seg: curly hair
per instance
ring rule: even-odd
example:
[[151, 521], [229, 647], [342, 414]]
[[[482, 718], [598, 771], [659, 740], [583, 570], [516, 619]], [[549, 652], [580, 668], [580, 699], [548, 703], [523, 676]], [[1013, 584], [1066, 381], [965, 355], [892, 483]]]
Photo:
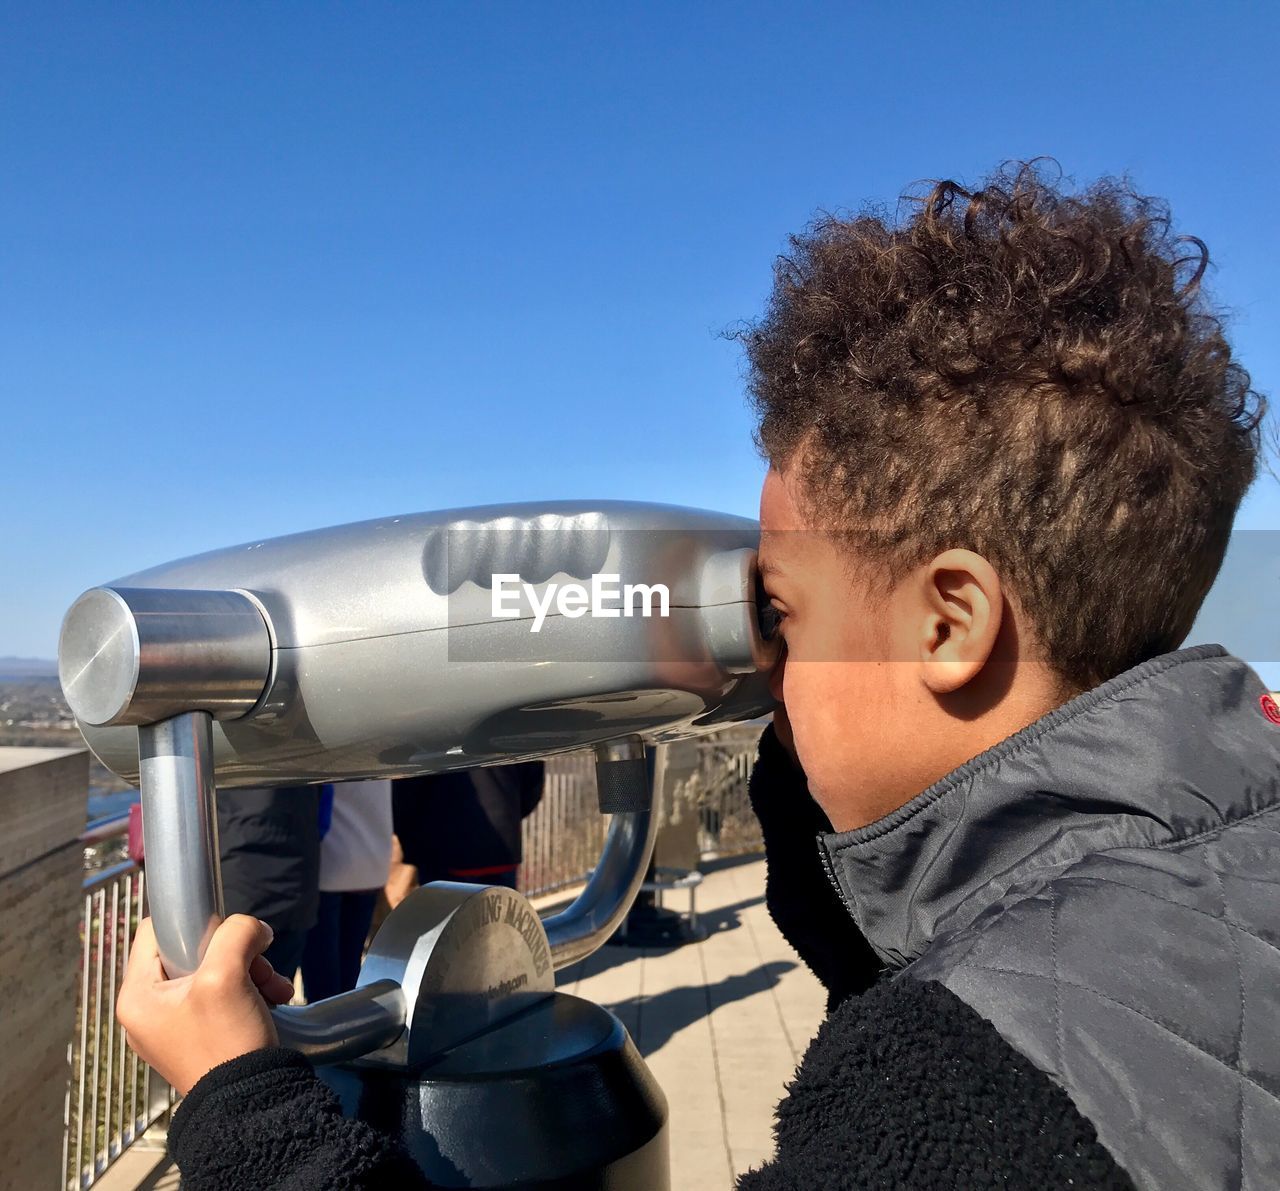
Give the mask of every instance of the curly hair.
[[1040, 161], [1004, 166], [975, 190], [942, 180], [907, 201], [896, 219], [875, 208], [849, 218], [824, 215], [796, 237], [776, 264], [773, 289], [763, 317], [733, 334], [745, 344], [759, 447], [774, 465], [798, 464], [808, 519], [816, 526], [854, 533], [893, 579], [950, 546], [973, 548], [995, 565], [1065, 683], [1082, 690], [1181, 643], [1221, 564], [1236, 510], [1255, 474], [1265, 402], [1232, 356], [1218, 316], [1201, 290], [1209, 255], [1201, 240], [1174, 235], [1168, 206], [1110, 177], [1071, 195]]

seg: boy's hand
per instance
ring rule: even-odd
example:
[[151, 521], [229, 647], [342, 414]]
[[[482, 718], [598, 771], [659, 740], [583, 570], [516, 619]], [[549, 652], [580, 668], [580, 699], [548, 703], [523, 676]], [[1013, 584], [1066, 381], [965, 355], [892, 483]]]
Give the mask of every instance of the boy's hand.
[[292, 983], [275, 971], [261, 953], [272, 943], [272, 929], [258, 919], [244, 915], [231, 915], [214, 932], [198, 970], [189, 976], [166, 980], [150, 919], [144, 919], [139, 925], [117, 1003], [117, 1016], [135, 1052], [184, 1095], [202, 1076], [220, 1064], [250, 1052], [279, 1044], [269, 1006], [288, 1003], [294, 992]]

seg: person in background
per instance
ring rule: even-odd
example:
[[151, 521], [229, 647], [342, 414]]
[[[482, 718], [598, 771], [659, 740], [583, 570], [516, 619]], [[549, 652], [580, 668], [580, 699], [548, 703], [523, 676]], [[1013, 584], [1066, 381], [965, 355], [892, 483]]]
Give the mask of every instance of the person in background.
[[301, 962], [305, 995], [310, 1003], [355, 988], [377, 899], [389, 876], [392, 853], [392, 809], [390, 780], [373, 780], [333, 784], [329, 823], [320, 844], [318, 919], [307, 935]]
[[527, 762], [397, 780], [393, 784], [394, 830], [402, 845], [405, 861], [417, 868], [419, 884], [447, 880], [516, 887], [519, 866], [522, 860], [521, 823], [537, 806], [542, 796], [544, 769], [542, 762]]
[[248, 914], [269, 924], [274, 938], [265, 955], [272, 968], [290, 981], [300, 965], [308, 931], [316, 923], [319, 903], [320, 853], [319, 786], [289, 786], [218, 790], [219, 843], [225, 914]]

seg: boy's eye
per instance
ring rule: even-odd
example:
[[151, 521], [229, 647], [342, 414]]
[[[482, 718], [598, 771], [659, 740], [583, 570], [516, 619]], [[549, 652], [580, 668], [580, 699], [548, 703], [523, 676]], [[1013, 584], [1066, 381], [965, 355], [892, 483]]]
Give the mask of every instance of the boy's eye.
[[779, 635], [786, 613], [774, 605], [772, 598], [767, 591], [758, 571], [755, 577], [755, 593], [758, 622], [762, 639], [767, 642], [773, 640]]
[[757, 606], [761, 638], [766, 641], [772, 641], [779, 633], [786, 614], [770, 602], [766, 602]]

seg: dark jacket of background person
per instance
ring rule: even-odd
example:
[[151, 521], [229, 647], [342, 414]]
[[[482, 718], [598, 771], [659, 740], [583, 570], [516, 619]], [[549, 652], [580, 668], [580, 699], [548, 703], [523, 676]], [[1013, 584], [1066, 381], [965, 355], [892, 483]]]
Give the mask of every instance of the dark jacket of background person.
[[[782, 931], [829, 989], [830, 1010], [778, 1109], [776, 1157], [740, 1180], [741, 1191], [807, 1188], [1188, 1188], [1280, 1186], [1280, 900], [1275, 897], [1280, 808], [1280, 716], [1255, 674], [1214, 646], [1157, 657], [1079, 697], [964, 765], [876, 824], [836, 836], [770, 728], [763, 736], [750, 790], [766, 836], [767, 905]], [[192, 1190], [275, 1183], [280, 1186], [423, 1187], [396, 1146], [362, 1123], [347, 1120], [301, 1056], [277, 1049], [235, 1059], [206, 1076], [177, 1109], [168, 1145]]]
[[406, 862], [417, 868], [420, 884], [441, 880], [514, 885], [515, 874], [522, 859], [521, 822], [537, 806], [542, 794], [545, 768], [541, 762], [527, 762], [397, 780], [393, 784], [393, 822]]
[[320, 870], [319, 785], [218, 790], [217, 794], [219, 841], [225, 912], [250, 914], [268, 923], [276, 936], [266, 956], [276, 969], [291, 978], [299, 965], [307, 932], [317, 921]]

